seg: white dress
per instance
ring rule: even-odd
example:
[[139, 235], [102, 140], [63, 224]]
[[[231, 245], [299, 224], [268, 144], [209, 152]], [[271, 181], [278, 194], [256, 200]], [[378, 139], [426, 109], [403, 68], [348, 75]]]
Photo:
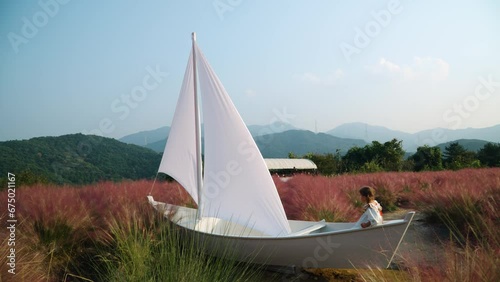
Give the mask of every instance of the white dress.
[[376, 226], [383, 223], [382, 212], [382, 208], [380, 204], [375, 200], [374, 201], [370, 203], [365, 205], [364, 207], [366, 210], [354, 226], [353, 229], [358, 228], [362, 228], [361, 224], [369, 221], [371, 223], [370, 227], [375, 226]]

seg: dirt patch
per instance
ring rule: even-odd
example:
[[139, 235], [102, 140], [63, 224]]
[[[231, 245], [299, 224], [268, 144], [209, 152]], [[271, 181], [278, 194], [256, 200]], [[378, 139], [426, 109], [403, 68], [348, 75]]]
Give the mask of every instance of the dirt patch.
[[324, 268], [322, 269], [304, 269], [304, 271], [313, 275], [313, 276], [325, 278], [326, 280], [324, 281], [362, 281], [362, 277], [359, 274], [357, 270], [353, 269], [338, 269], [328, 268]]

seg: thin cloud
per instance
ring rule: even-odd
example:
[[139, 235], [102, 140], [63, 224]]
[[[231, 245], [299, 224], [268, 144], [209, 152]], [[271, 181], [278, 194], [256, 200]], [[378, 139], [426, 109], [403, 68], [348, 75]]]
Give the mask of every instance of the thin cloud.
[[380, 58], [378, 64], [369, 66], [365, 66], [365, 69], [372, 74], [387, 76], [393, 78], [399, 78], [406, 81], [424, 80], [441, 81], [447, 79], [450, 67], [448, 63], [442, 59], [438, 58], [427, 57], [423, 58], [415, 56], [411, 65], [399, 65], [384, 58]]

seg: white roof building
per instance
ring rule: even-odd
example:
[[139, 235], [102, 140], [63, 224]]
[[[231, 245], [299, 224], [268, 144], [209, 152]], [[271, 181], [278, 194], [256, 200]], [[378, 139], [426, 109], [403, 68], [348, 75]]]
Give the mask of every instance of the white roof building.
[[317, 167], [315, 163], [308, 159], [284, 159], [270, 158], [266, 158], [265, 161], [267, 166], [269, 170], [313, 170], [317, 169]]

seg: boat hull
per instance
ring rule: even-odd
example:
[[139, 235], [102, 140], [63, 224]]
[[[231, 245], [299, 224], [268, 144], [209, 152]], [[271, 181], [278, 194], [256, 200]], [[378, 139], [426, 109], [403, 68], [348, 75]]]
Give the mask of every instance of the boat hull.
[[309, 268], [388, 268], [399, 246], [414, 215], [414, 212], [409, 212], [404, 219], [387, 221], [382, 225], [364, 229], [351, 229], [355, 223], [323, 223], [322, 227], [305, 234], [299, 232], [310, 226], [314, 226], [315, 222], [289, 220], [293, 234], [288, 236], [275, 237], [254, 233], [249, 228], [228, 232], [221, 232], [215, 229], [200, 231], [200, 227], [195, 225], [196, 219], [196, 210], [188, 208], [156, 202], [151, 197], [150, 201], [156, 209], [160, 211], [174, 223], [184, 230], [186, 235], [194, 239], [199, 248], [205, 250], [208, 254], [219, 257], [229, 257], [238, 261], [277, 266]]

